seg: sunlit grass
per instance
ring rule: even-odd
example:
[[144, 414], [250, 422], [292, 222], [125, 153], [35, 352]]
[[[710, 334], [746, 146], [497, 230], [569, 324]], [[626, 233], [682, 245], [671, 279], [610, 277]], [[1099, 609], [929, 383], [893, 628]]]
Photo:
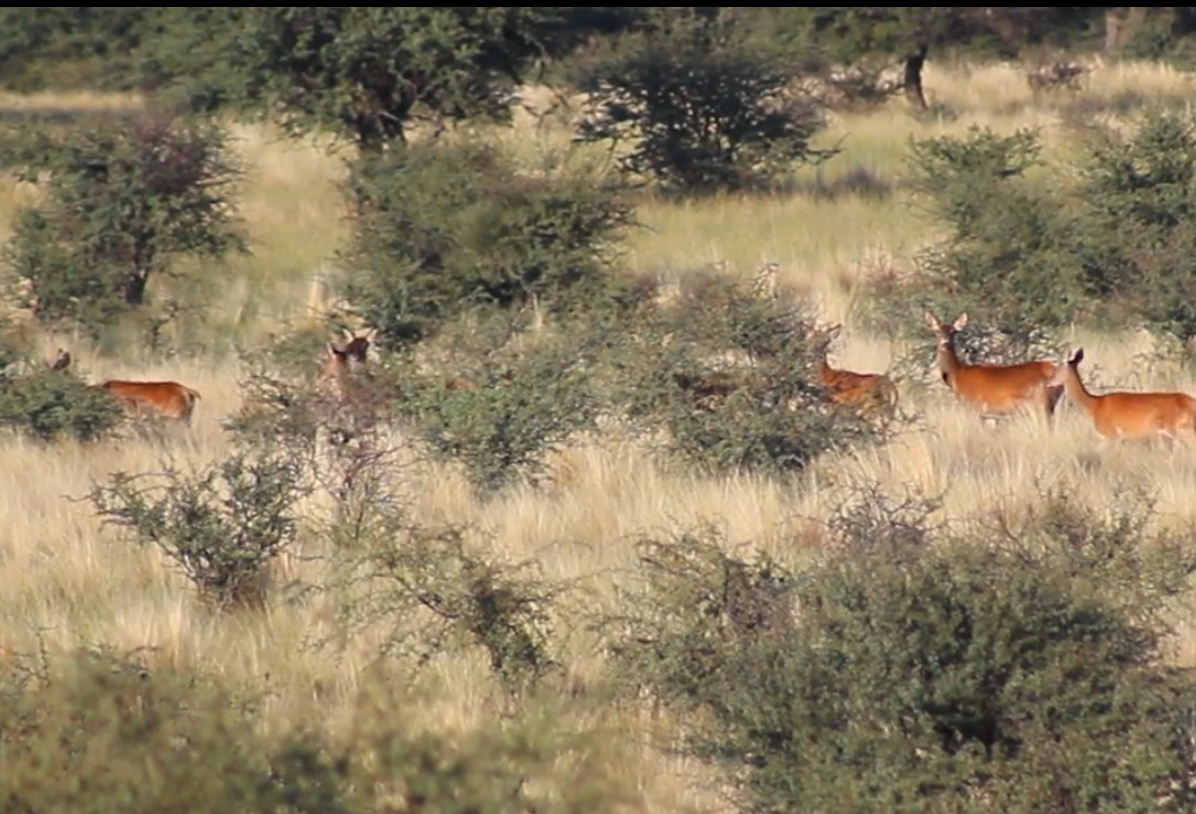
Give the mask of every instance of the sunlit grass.
[[[552, 456], [553, 488], [518, 488], [488, 504], [477, 501], [459, 472], [444, 466], [421, 471], [412, 520], [472, 522], [497, 554], [514, 559], [535, 558], [552, 579], [587, 579], [594, 602], [613, 608], [617, 575], [634, 561], [633, 535], [714, 519], [734, 542], [749, 543], [795, 563], [811, 552], [792, 549], [793, 530], [828, 518], [854, 478], [877, 482], [890, 492], [941, 496], [943, 517], [959, 518], [991, 510], [996, 502], [1030, 505], [1045, 485], [1063, 487], [1077, 504], [1102, 512], [1130, 482], [1150, 488], [1168, 522], [1196, 521], [1196, 460], [1181, 451], [1101, 444], [1084, 415], [1064, 404], [1054, 430], [1033, 419], [1015, 419], [990, 429], [960, 407], [942, 385], [922, 391], [905, 382], [902, 399], [925, 412], [920, 425], [881, 448], [826, 455], [797, 485], [785, 486], [749, 476], [709, 478], [657, 465], [641, 447], [599, 436]], [[137, 440], [88, 448], [5, 440], [0, 455], [0, 648], [22, 651], [104, 642], [153, 648], [170, 663], [206, 665], [241, 682], [268, 688], [267, 720], [307, 717], [334, 726], [343, 721], [379, 651], [376, 637], [360, 637], [343, 653], [308, 646], [334, 623], [329, 600], [277, 601], [264, 612], [217, 616], [203, 609], [184, 580], [153, 550], [139, 549], [104, 530], [79, 497], [114, 471], [154, 471], [169, 456], [186, 465], [202, 465], [229, 451], [220, 420], [239, 405], [236, 362], [189, 357], [157, 362], [133, 346], [117, 358], [102, 358], [85, 340], [68, 334], [38, 338], [45, 357], [66, 343], [89, 380], [117, 377], [179, 380], [202, 392], [193, 430], [171, 434], [163, 444]], [[1024, 126], [1042, 126], [1047, 150], [1062, 149], [1069, 135], [1060, 123], [1061, 96], [1035, 98], [1017, 66], [945, 67], [930, 63], [926, 76], [927, 93], [953, 115], [914, 117], [898, 100], [877, 111], [834, 115], [819, 145], [841, 144], [843, 153], [818, 170], [802, 169], [795, 192], [770, 196], [721, 196], [693, 202], [645, 198], [626, 254], [630, 266], [674, 279], [713, 265], [732, 274], [750, 274], [767, 262], [779, 262], [781, 283], [807, 297], [822, 319], [847, 323], [832, 360], [855, 370], [885, 370], [902, 348], [866, 334], [852, 320], [862, 281], [887, 264], [904, 264], [935, 232], [902, 186], [909, 138], [962, 133], [975, 124], [1008, 132]], [[318, 305], [311, 281], [347, 236], [337, 184], [343, 166], [323, 142], [285, 140], [266, 128], [241, 126], [230, 144], [249, 169], [240, 200], [253, 255], [201, 270], [211, 304], [206, 323], [191, 330], [252, 343]], [[1092, 387], [1178, 388], [1196, 392], [1196, 381], [1140, 362], [1148, 342], [1139, 334], [1078, 335]], [[438, 661], [428, 678], [438, 700], [410, 711], [433, 725], [459, 726], [485, 715], [491, 691], [485, 662], [469, 654]], [[1192, 80], [1158, 65], [1099, 63], [1076, 98], [1105, 103], [1127, 94], [1170, 98], [1189, 94]], [[627, 767], [662, 811], [703, 799], [687, 762], [664, 758], [640, 744], [626, 751]], [[569, 142], [559, 125], [531, 138], [532, 118], [519, 113], [516, 127], [500, 136], [530, 166]], [[4, 96], [0, 108], [120, 107], [128, 97]], [[582, 636], [572, 647], [570, 667], [580, 682], [600, 674], [603, 661]], [[0, 178], [0, 239], [31, 190]], [[296, 576], [317, 584], [328, 576], [319, 562], [294, 558], [280, 566], [279, 583]], [[845, 182], [855, 173], [875, 182], [863, 192]], [[1196, 635], [1180, 648], [1184, 658], [1196, 656]], [[627, 724], [645, 730], [652, 723], [633, 717]]]

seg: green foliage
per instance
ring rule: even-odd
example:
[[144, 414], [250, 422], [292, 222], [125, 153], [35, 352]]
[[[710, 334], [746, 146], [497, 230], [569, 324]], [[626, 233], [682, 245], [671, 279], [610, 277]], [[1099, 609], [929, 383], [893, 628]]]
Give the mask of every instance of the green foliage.
[[1038, 135], [1028, 130], [1005, 136], [974, 128], [966, 138], [940, 137], [911, 144], [915, 187], [928, 205], [928, 212], [949, 230], [945, 239], [919, 252], [917, 273], [904, 279], [891, 277], [874, 284], [870, 306], [872, 319], [890, 332], [926, 341], [916, 354], [922, 365], [929, 343], [918, 316], [925, 307], [947, 319], [965, 310], [989, 335], [970, 334], [962, 355], [982, 351], [984, 361], [1009, 362], [1024, 359], [1027, 353], [1060, 353], [1050, 334], [1083, 318], [1139, 322], [1163, 340], [1189, 348], [1196, 337], [1196, 264], [1196, 134], [1190, 114], [1151, 108], [1130, 132], [1092, 126], [1080, 158], [1052, 173], [1050, 188], [1025, 176], [1039, 161]]
[[4, 84], [7, 89], [26, 92], [50, 89], [90, 89], [121, 86], [128, 73], [130, 56], [140, 43], [147, 18], [152, 18], [157, 9], [142, 7], [5, 7], [0, 12], [0, 62], [4, 67]]
[[1190, 114], [1151, 110], [1134, 132], [1126, 136], [1109, 129], [1093, 132], [1078, 194], [1082, 201], [1082, 249], [1084, 281], [1092, 295], [1127, 302], [1152, 331], [1187, 344], [1196, 337], [1196, 308], [1192, 305], [1196, 290], [1196, 165], [1196, 134]]
[[1078, 266], [1073, 257], [1070, 222], [1062, 202], [1026, 181], [1025, 171], [1038, 163], [1038, 134], [1024, 129], [1006, 137], [974, 127], [965, 139], [941, 137], [913, 143], [912, 157], [918, 189], [930, 196], [932, 209], [951, 229], [945, 241], [920, 255], [928, 287], [941, 298], [951, 298], [957, 311], [968, 309], [1006, 333], [1024, 337], [1037, 328], [1053, 328], [1069, 323], [1084, 304]]
[[999, 512], [972, 528], [934, 530], [927, 521], [934, 504], [893, 503], [872, 493], [845, 507], [831, 527], [829, 556], [799, 572], [764, 558], [740, 559], [706, 529], [643, 545], [643, 589], [627, 597], [615, 654], [636, 685], [644, 682], [659, 697], [687, 711], [688, 748], [740, 777], [743, 811], [1083, 811], [1188, 810], [1196, 800], [1191, 771], [1196, 762], [1190, 728], [1196, 689], [1184, 672], [1166, 665], [1163, 647], [1169, 603], [1185, 596], [1195, 565], [1189, 537], [1148, 532], [1149, 505], [1132, 501], [1099, 518], [1078, 509], [1063, 488], [1044, 495], [1040, 509]]
[[1196, 11], [1191, 7], [1138, 7], [1120, 9], [1125, 14], [1123, 25], [1129, 30], [1118, 50], [1119, 55], [1132, 59], [1151, 60], [1169, 62], [1182, 69], [1190, 69], [1196, 62], [1196, 46], [1191, 35], [1196, 31]]
[[2, 165], [16, 169], [19, 178], [42, 185], [44, 200], [17, 212], [14, 237], [5, 245], [5, 258], [15, 276], [30, 283], [38, 317], [50, 321], [77, 319], [93, 331], [122, 313], [146, 303], [146, 288], [152, 276], [170, 272], [172, 260], [181, 255], [220, 258], [231, 250], [246, 250], [230, 201], [231, 188], [241, 173], [225, 150], [223, 132], [212, 125], [140, 118], [98, 122], [91, 127], [58, 133], [39, 127], [10, 134], [0, 154]]
[[[869, 442], [885, 437], [885, 428], [852, 409], [831, 404], [817, 377], [822, 343], [804, 304], [759, 297], [740, 281], [714, 277], [693, 286], [675, 305], [643, 311], [607, 332], [615, 336], [610, 363], [614, 377], [613, 403], [633, 428], [651, 437], [662, 437], [664, 451], [702, 469], [730, 472], [751, 471], [783, 477], [799, 473], [821, 453], [856, 442]], [[745, 358], [747, 365], [727, 365], [727, 357]]]
[[263, 7], [247, 9], [230, 47], [229, 60], [240, 81], [233, 94], [242, 105], [282, 119], [282, 124], [297, 135], [318, 128], [331, 130], [369, 151], [403, 136], [414, 116], [454, 119], [484, 116], [502, 120], [508, 118], [511, 96], [527, 63], [543, 52], [536, 33], [556, 20], [555, 9], [524, 7], [395, 7]]
[[413, 657], [418, 668], [447, 653], [480, 647], [486, 652], [493, 675], [508, 692], [518, 693], [560, 666], [553, 653], [555, 645], [552, 612], [568, 586], [543, 579], [537, 561], [506, 562], [471, 542], [466, 529], [458, 527], [424, 528], [410, 524], [398, 513], [374, 507], [371, 516], [372, 537], [356, 540], [347, 557], [346, 579], [335, 587], [346, 600], [340, 605], [341, 635], [355, 635], [368, 628], [383, 626], [387, 653]]
[[240, 452], [190, 475], [169, 467], [157, 475], [114, 473], [108, 486], [97, 485], [88, 496], [98, 514], [106, 523], [128, 530], [139, 544], [152, 543], [179, 566], [204, 597], [220, 608], [263, 602], [264, 574], [268, 563], [296, 541], [298, 528], [294, 505], [302, 493], [301, 473], [293, 460], [284, 455]]
[[586, 368], [581, 343], [568, 339], [523, 337], [530, 345], [523, 353], [493, 352], [485, 357], [460, 361], [452, 376], [432, 375], [415, 380], [411, 404], [420, 435], [438, 456], [463, 463], [471, 483], [480, 495], [489, 496], [520, 478], [535, 478], [543, 473], [547, 453], [567, 443], [576, 433], [594, 428], [597, 412], [592, 390], [592, 377]]
[[52, 441], [66, 436], [82, 442], [93, 442], [101, 439], [113, 431], [123, 419], [123, 411], [106, 393], [89, 388], [81, 379], [67, 372], [53, 371], [39, 371], [29, 375], [0, 381], [0, 426], [10, 427], [44, 441]]
[[580, 65], [573, 78], [579, 89], [589, 94], [591, 109], [577, 130], [580, 141], [626, 141], [630, 145], [619, 155], [620, 164], [630, 172], [651, 176], [667, 185], [688, 191], [741, 187], [773, 180], [797, 162], [830, 158], [834, 151], [812, 149], [810, 139], [822, 125], [821, 112], [813, 101], [792, 90], [799, 76], [794, 58], [776, 46], [744, 36], [742, 29], [723, 17], [657, 11], [649, 28], [620, 37], [606, 53], [594, 55]]
[[139, 814], [165, 810], [183, 810], [205, 814], [228, 811], [275, 812], [286, 798], [283, 790], [267, 782], [270, 757], [262, 748], [247, 716], [237, 711], [230, 696], [198, 676], [153, 673], [123, 654], [81, 652], [63, 669], [44, 675], [44, 683], [12, 692], [11, 675], [0, 677], [8, 691], [0, 696], [0, 757], [6, 768], [0, 775], [0, 796], [6, 811], [50, 814], [120, 812]]
[[933, 52], [958, 49], [980, 56], [1015, 58], [1028, 46], [1047, 44], [1062, 46], [1085, 44], [1100, 25], [1101, 8], [1047, 7], [764, 7], [743, 9], [748, 22], [771, 33], [791, 47], [813, 48], [829, 62], [855, 64], [885, 57], [904, 57], [925, 42]]
[[1053, 188], [1026, 176], [1029, 171], [1041, 166], [1039, 136], [1034, 130], [1019, 130], [1006, 137], [974, 126], [964, 138], [945, 136], [910, 142], [911, 183], [925, 212], [947, 230], [944, 238], [918, 251], [912, 274], [880, 276], [872, 282], [866, 316], [875, 328], [915, 342], [911, 352], [899, 360], [895, 370], [903, 377], [932, 378], [933, 339], [921, 316], [926, 309], [949, 321], [966, 311], [971, 324], [956, 348], [964, 361], [1009, 364], [1025, 361], [1027, 357], [1063, 353], [1053, 339], [1059, 328], [1090, 312], [1093, 301], [1082, 278], [1081, 264], [1076, 251], [1079, 223], [1069, 191], [1062, 181]]
[[131, 51], [125, 84], [134, 86], [148, 96], [153, 106], [159, 109], [201, 113], [216, 113], [235, 106], [244, 92], [240, 86], [245, 79], [235, 55], [235, 38], [246, 23], [247, 10], [240, 7], [147, 7], [137, 47]]
[[351, 163], [347, 192], [353, 208], [353, 236], [342, 260], [355, 271], [340, 281], [341, 292], [361, 319], [378, 329], [382, 344], [392, 346], [425, 337], [441, 322], [478, 304], [520, 305], [534, 295], [547, 308], [563, 297], [580, 302], [605, 292], [617, 242], [633, 219], [630, 203], [619, 185], [583, 173], [537, 178], [520, 176], [510, 160], [491, 148], [469, 143], [451, 146], [432, 144], [410, 145], [379, 156], [365, 156]]
[[210, 676], [151, 666], [145, 657], [105, 651], [77, 654], [62, 666], [22, 658], [0, 673], [0, 799], [12, 814], [150, 814], [163, 811], [260, 814], [369, 814], [382, 811], [517, 814], [531, 810], [548, 814], [603, 814], [642, 810], [635, 792], [611, 772], [610, 749], [595, 730], [570, 731], [558, 716], [528, 713], [448, 735], [418, 730], [409, 723], [411, 699], [403, 698], [376, 679], [366, 683], [345, 733], [335, 738], [300, 729], [264, 725], [253, 705]]

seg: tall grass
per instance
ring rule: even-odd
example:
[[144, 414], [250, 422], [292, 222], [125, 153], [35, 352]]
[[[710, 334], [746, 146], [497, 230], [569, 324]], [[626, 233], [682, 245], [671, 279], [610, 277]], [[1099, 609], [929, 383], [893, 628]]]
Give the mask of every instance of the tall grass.
[[[1128, 480], [1144, 485], [1157, 495], [1165, 522], [1196, 520], [1196, 460], [1188, 452], [1103, 445], [1083, 416], [1064, 405], [1056, 431], [1026, 417], [990, 430], [956, 404], [943, 386], [921, 391], [905, 383], [901, 397], [926, 412], [919, 426], [876, 451], [825, 456], [799, 485], [787, 487], [748, 477], [703, 477], [659, 468], [635, 445], [602, 436], [553, 457], [551, 489], [517, 488], [498, 500], [480, 504], [459, 472], [445, 466], [425, 472], [412, 512], [414, 519], [468, 521], [489, 532], [499, 555], [540, 560], [548, 577], [589, 581], [591, 602], [613, 605], [615, 573], [634, 559], [631, 534], [710, 518], [722, 524], [732, 541], [752, 541], [785, 562], [811, 555], [781, 546], [786, 530], [825, 518], [854, 474], [899, 494], [911, 489], [943, 497], [944, 516], [965, 516], [999, 501], [1031, 502], [1042, 483], [1074, 483], [1073, 500], [1099, 513]], [[167, 664], [202, 664], [241, 682], [267, 689], [266, 720], [310, 719], [334, 728], [343, 723], [378, 651], [379, 641], [363, 636], [342, 655], [306, 646], [334, 623], [327, 600], [277, 601], [262, 612], [223, 617], [210, 615], [158, 554], [116, 540], [77, 498], [112, 471], [155, 471], [167, 452], [186, 464], [207, 462], [228, 450], [220, 419], [238, 407], [237, 367], [228, 359], [145, 363], [137, 352], [106, 360], [73, 336], [37, 336], [46, 357], [64, 343], [93, 380], [109, 377], [178, 379], [203, 393], [192, 430], [160, 443], [136, 440], [85, 448], [64, 444], [46, 448], [10, 438], [0, 447], [0, 653], [106, 642], [128, 647], [149, 646]], [[825, 319], [846, 323], [842, 343], [831, 352], [836, 365], [863, 371], [883, 371], [901, 348], [864, 333], [852, 322], [861, 282], [880, 267], [904, 264], [935, 230], [906, 197], [901, 184], [908, 138], [966, 131], [974, 123], [1008, 131], [1025, 126], [1043, 127], [1048, 150], [1066, 149], [1068, 105], [1112, 111], [1129, 98], [1183, 98], [1191, 93], [1191, 78], [1152, 64], [1096, 64], [1082, 91], [1035, 97], [1017, 66], [942, 66], [930, 64], [925, 82], [940, 114], [914, 118], [901, 104], [833, 117], [822, 143], [841, 143], [844, 152], [819, 171], [804, 170], [794, 193], [769, 197], [726, 196], [695, 202], [644, 201], [629, 251], [631, 265], [675, 280], [713, 264], [732, 274], [748, 274], [769, 261], [781, 264], [781, 282], [813, 298]], [[312, 279], [346, 235], [336, 186], [341, 164], [319, 141], [289, 142], [265, 127], [236, 127], [234, 145], [251, 169], [241, 198], [254, 255], [205, 272], [212, 307], [204, 330], [250, 344], [320, 304]], [[432, 699], [404, 711], [437, 728], [463, 727], [489, 709], [487, 666], [478, 656], [440, 659], [426, 680]], [[1196, 390], [1196, 381], [1142, 365], [1143, 336], [1114, 332], [1073, 338], [1085, 347], [1092, 384]], [[685, 761], [663, 757], [635, 740], [625, 749], [623, 770], [643, 787], [654, 809], [670, 811], [713, 799]], [[137, 104], [127, 97], [0, 95], [0, 109], [115, 107]], [[564, 143], [559, 129], [536, 133], [531, 117], [520, 116], [515, 131], [498, 135], [532, 162]], [[583, 635], [570, 646], [571, 681], [582, 688], [602, 671], [602, 662]], [[31, 190], [0, 178], [0, 239]], [[321, 563], [298, 557], [282, 562], [275, 580], [322, 580]], [[626, 723], [636, 740], [654, 727], [651, 718], [628, 711]], [[1187, 632], [1176, 658], [1196, 666], [1196, 632]], [[318, 553], [321, 541], [309, 540], [307, 553]]]

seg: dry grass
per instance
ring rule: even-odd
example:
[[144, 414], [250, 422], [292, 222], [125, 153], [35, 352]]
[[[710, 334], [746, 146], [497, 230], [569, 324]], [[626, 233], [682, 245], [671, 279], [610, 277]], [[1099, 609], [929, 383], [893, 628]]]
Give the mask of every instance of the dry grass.
[[[989, 430], [955, 404], [943, 387], [917, 392], [906, 385], [902, 398], [925, 409], [923, 426], [870, 453], [826, 457], [799, 488], [743, 477], [713, 479], [662, 471], [636, 448], [601, 438], [554, 456], [557, 485], [549, 491], [517, 490], [489, 504], [476, 503], [460, 475], [448, 469], [429, 471], [413, 510], [416, 519], [470, 521], [489, 531], [499, 552], [516, 559], [536, 557], [550, 578], [593, 577], [600, 601], [611, 601], [613, 574], [633, 560], [629, 534], [714, 518], [734, 541], [751, 541], [785, 560], [807, 554], [785, 548], [786, 529], [827, 515], [852, 474], [879, 482], [896, 494], [911, 488], [943, 497], [946, 516], [982, 511], [998, 500], [1022, 504], [1037, 498], [1037, 484], [1066, 484], [1077, 502], [1101, 512], [1127, 480], [1147, 485], [1158, 497], [1164, 517], [1196, 519], [1196, 460], [1189, 452], [1102, 445], [1084, 417], [1064, 406], [1056, 430], [1025, 418]], [[304, 715], [338, 726], [377, 653], [377, 643], [362, 637], [343, 656], [303, 646], [332, 623], [328, 602], [274, 603], [266, 612], [211, 616], [155, 551], [135, 549], [102, 530], [85, 503], [70, 501], [115, 470], [154, 470], [166, 452], [190, 464], [210, 461], [228, 448], [218, 420], [238, 406], [235, 365], [190, 363], [139, 364], [135, 352], [120, 360], [103, 360], [76, 343], [76, 364], [95, 380], [110, 376], [177, 379], [203, 393], [192, 432], [173, 434], [164, 445], [138, 441], [86, 449], [68, 445], [44, 448], [17, 440], [3, 440], [0, 498], [0, 648], [31, 651], [40, 635], [53, 649], [98, 642], [158, 648], [160, 658], [173, 663], [199, 663], [272, 690], [267, 711], [277, 719]], [[845, 339], [832, 355], [837, 365], [864, 371], [884, 370], [898, 349], [854, 329], [851, 310], [862, 278], [881, 263], [903, 263], [932, 233], [898, 188], [907, 138], [965, 131], [973, 123], [1007, 130], [1028, 125], [1044, 127], [1048, 148], [1064, 139], [1057, 98], [1037, 100], [1013, 65], [947, 70], [931, 64], [925, 81], [935, 100], [955, 110], [956, 118], [913, 119], [898, 103], [877, 112], [837, 116], [823, 138], [827, 144], [843, 139], [844, 153], [796, 194], [766, 198], [727, 197], [695, 203], [646, 202], [639, 215], [650, 228], [634, 237], [629, 260], [637, 267], [677, 278], [714, 262], [734, 274], [749, 274], [768, 260], [781, 263], [781, 282], [812, 297], [825, 319], [846, 322]], [[310, 307], [311, 277], [345, 236], [335, 187], [339, 166], [317, 143], [284, 143], [260, 128], [238, 128], [236, 145], [251, 169], [242, 199], [255, 256], [231, 263], [213, 292], [215, 329], [257, 338]], [[438, 662], [430, 678], [437, 700], [410, 711], [439, 726], [465, 725], [487, 710], [489, 689], [483, 662], [463, 656]], [[1076, 336], [1086, 349], [1091, 384], [1196, 391], [1196, 381], [1142, 368], [1136, 357], [1146, 346], [1140, 335]], [[1191, 93], [1191, 79], [1154, 65], [1098, 65], [1079, 97], [1097, 105], [1126, 95], [1173, 96]], [[637, 780], [656, 810], [707, 801], [686, 765], [638, 747], [627, 750], [624, 771]], [[129, 99], [3, 96], [0, 107], [119, 106]], [[531, 136], [528, 121], [507, 138], [533, 157], [560, 144], [559, 136]], [[839, 180], [865, 171], [884, 193], [827, 192]], [[602, 662], [579, 640], [572, 654], [577, 681], [600, 671]], [[0, 180], [0, 225], [6, 222], [28, 192]], [[277, 575], [320, 580], [320, 566], [293, 559]], [[71, 338], [43, 336], [39, 341], [46, 357]], [[1182, 658], [1196, 664], [1196, 635], [1181, 643]], [[631, 715], [633, 731], [650, 724]]]

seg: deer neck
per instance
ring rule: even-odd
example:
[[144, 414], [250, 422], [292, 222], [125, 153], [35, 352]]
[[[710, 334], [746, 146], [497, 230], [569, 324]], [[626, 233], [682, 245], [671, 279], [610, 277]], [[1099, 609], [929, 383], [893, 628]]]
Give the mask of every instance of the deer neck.
[[940, 368], [943, 380], [950, 387], [954, 389], [957, 374], [964, 365], [960, 362], [952, 342], [945, 345], [940, 345], [937, 350], [937, 362]]
[[1100, 402], [1101, 397], [1091, 394], [1086, 388], [1079, 375], [1077, 369], [1068, 365], [1064, 386], [1070, 400], [1091, 416]]
[[824, 385], [829, 383], [833, 378], [834, 371], [829, 364], [827, 358], [824, 354], [821, 358], [819, 370], [821, 380]]

